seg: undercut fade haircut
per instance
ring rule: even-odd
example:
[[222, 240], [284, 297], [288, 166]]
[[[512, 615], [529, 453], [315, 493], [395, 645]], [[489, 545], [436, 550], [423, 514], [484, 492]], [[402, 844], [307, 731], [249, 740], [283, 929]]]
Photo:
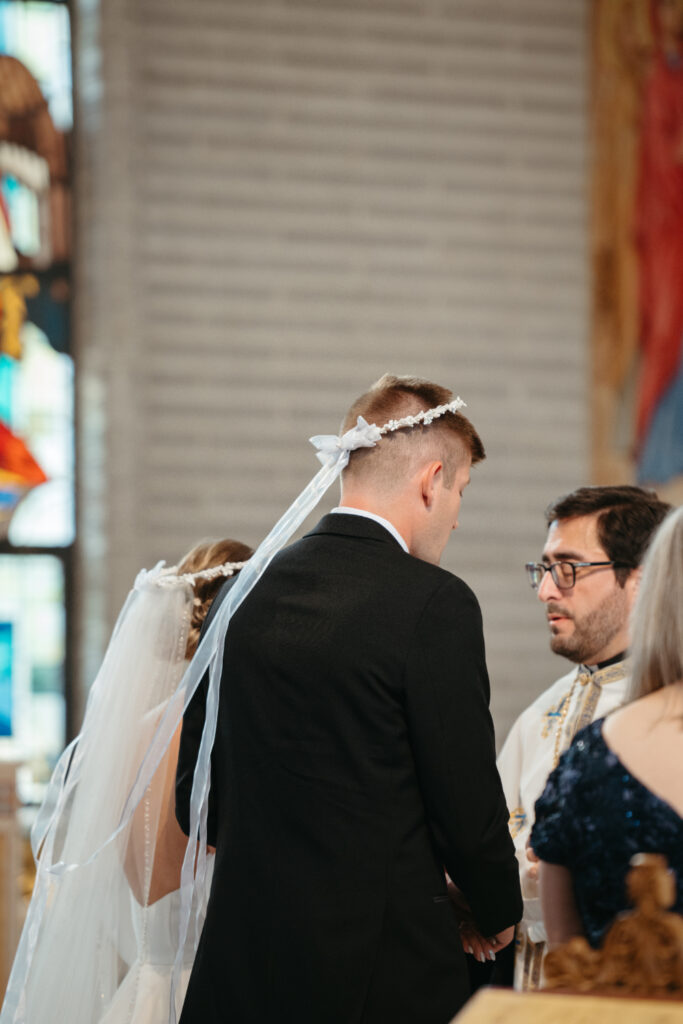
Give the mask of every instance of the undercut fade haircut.
[[[396, 465], [400, 450], [406, 452], [406, 440], [413, 449], [430, 439], [441, 446], [444, 476], [448, 487], [452, 484], [459, 460], [452, 457], [452, 450], [467, 452], [473, 466], [487, 457], [482, 441], [470, 420], [459, 411], [446, 413], [429, 425], [402, 429], [384, 436], [374, 449], [361, 448], [351, 453], [349, 465], [343, 473], [354, 475], [372, 467], [373, 473], [381, 472], [382, 464], [387, 470], [392, 463]], [[454, 399], [453, 391], [420, 377], [385, 374], [351, 405], [342, 424], [342, 433], [352, 428], [360, 415], [368, 422], [380, 426], [393, 419], [398, 419], [447, 404]]]
[[660, 500], [654, 491], [628, 485], [616, 486], [590, 486], [578, 488], [549, 505], [545, 512], [546, 523], [549, 527], [552, 522], [597, 514], [597, 533], [599, 541], [609, 560], [625, 564], [626, 568], [614, 568], [615, 576], [620, 586], [624, 586], [632, 570], [640, 565], [653, 535], [671, 508], [669, 504]]

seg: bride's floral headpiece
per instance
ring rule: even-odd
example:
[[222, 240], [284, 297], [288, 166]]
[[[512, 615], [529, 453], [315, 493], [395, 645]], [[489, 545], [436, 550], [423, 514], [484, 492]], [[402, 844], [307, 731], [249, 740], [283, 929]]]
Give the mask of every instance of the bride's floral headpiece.
[[139, 590], [152, 586], [161, 587], [172, 587], [176, 585], [188, 583], [192, 585], [199, 580], [210, 580], [221, 577], [230, 578], [247, 565], [247, 560], [236, 562], [228, 562], [192, 573], [177, 574], [177, 566], [167, 567], [164, 561], [159, 562], [152, 570], [140, 570], [135, 580], [134, 589]]

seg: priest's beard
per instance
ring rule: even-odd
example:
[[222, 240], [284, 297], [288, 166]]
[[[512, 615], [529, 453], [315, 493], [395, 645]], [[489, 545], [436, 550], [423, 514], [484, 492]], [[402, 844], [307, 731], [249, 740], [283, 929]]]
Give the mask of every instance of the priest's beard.
[[591, 611], [580, 617], [575, 617], [560, 605], [549, 603], [546, 610], [570, 617], [575, 629], [568, 635], [564, 634], [551, 635], [550, 644], [552, 651], [578, 664], [593, 664], [602, 659], [603, 653], [616, 635], [621, 631], [628, 616], [628, 604], [625, 591], [618, 587], [610, 598]]

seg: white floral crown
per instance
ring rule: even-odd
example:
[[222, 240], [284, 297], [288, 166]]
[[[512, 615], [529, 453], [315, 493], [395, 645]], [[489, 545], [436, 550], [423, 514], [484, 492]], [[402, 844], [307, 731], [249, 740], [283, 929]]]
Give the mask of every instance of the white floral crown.
[[202, 579], [210, 580], [221, 576], [228, 578], [240, 571], [247, 563], [246, 561], [234, 562], [229, 562], [192, 573], [177, 574], [177, 566], [166, 567], [163, 561], [157, 564], [151, 571], [141, 570], [135, 582], [135, 589], [142, 589], [147, 586], [154, 586], [167, 587], [187, 583], [191, 584]]
[[467, 404], [458, 396], [450, 402], [398, 419], [390, 420], [379, 428], [376, 424], [368, 424], [362, 416], [358, 417], [356, 425], [342, 435], [316, 435], [309, 440], [317, 450], [319, 459], [324, 465], [340, 451], [352, 451], [362, 447], [374, 447], [381, 437], [399, 430], [420, 425], [426, 426], [445, 414], [457, 412]]

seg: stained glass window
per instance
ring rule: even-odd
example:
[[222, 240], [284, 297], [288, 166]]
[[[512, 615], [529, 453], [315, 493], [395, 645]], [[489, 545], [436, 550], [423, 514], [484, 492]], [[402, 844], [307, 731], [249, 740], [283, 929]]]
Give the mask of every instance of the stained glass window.
[[20, 796], [27, 802], [37, 802], [56, 759], [64, 744], [65, 714], [64, 681], [65, 647], [64, 570], [60, 559], [51, 555], [7, 555], [0, 555], [0, 750], [22, 763]]
[[13, 678], [14, 624], [11, 620], [0, 620], [0, 737], [12, 736], [12, 729], [14, 702], [12, 687]]
[[72, 123], [70, 39], [68, 10], [64, 4], [0, 0], [0, 248], [0, 271], [46, 268], [69, 255], [70, 199], [68, 164], [68, 136]]
[[0, 52], [15, 57], [25, 65], [37, 80], [43, 95], [47, 101], [51, 116], [56, 128], [61, 131], [70, 131], [73, 122], [69, 16], [66, 4], [38, 2], [18, 2], [14, 0], [0, 0]]
[[[15, 546], [66, 546], [74, 540], [73, 477], [73, 362], [69, 355], [56, 349], [45, 332], [28, 319], [21, 329], [21, 358], [17, 359], [0, 352], [0, 483], [4, 472], [4, 487], [0, 492], [0, 514], [6, 516], [8, 540]], [[52, 300], [45, 300], [49, 313]]]
[[68, 571], [75, 534], [74, 495], [74, 368], [70, 350], [69, 132], [73, 123], [69, 16], [67, 4], [0, 0], [0, 752], [21, 762], [21, 797], [28, 803], [38, 802], [55, 760], [65, 743], [69, 688], [64, 677], [67, 654]]

